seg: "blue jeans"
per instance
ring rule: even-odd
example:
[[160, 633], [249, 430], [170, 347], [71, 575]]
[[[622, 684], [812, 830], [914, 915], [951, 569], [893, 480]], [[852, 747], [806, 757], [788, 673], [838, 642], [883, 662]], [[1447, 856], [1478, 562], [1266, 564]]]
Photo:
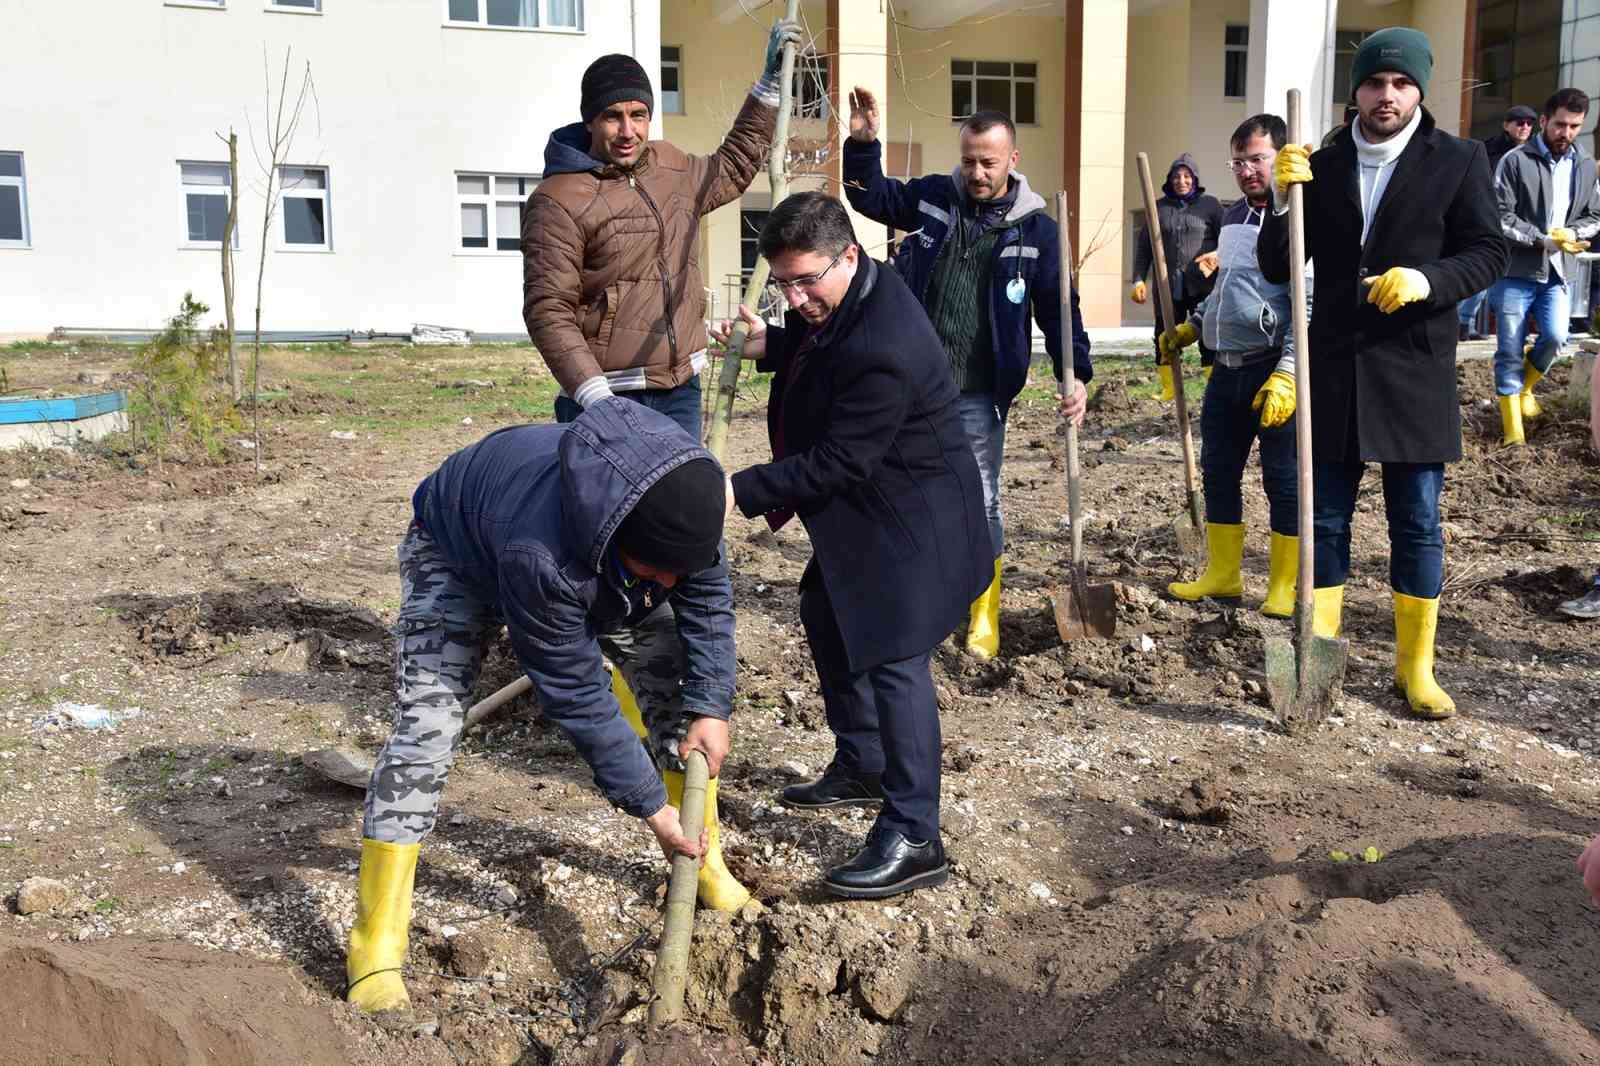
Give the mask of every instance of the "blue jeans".
[[1567, 339], [1570, 299], [1566, 284], [1553, 275], [1543, 283], [1520, 278], [1505, 278], [1500, 283], [1497, 342], [1494, 364], [1496, 390], [1499, 395], [1513, 395], [1523, 388], [1523, 352], [1530, 317], [1537, 324], [1540, 338], [1526, 358], [1542, 373], [1547, 372]]
[[1242, 478], [1253, 442], [1259, 437], [1262, 483], [1268, 499], [1270, 530], [1285, 536], [1296, 536], [1298, 532], [1295, 419], [1268, 430], [1260, 427], [1258, 412], [1252, 409], [1253, 398], [1277, 366], [1277, 358], [1269, 357], [1236, 369], [1217, 363], [1204, 395], [1201, 419], [1201, 464], [1207, 523], [1236, 524], [1243, 522]]
[[1498, 307], [1498, 300], [1494, 297], [1495, 287], [1491, 286], [1489, 290], [1483, 290], [1464, 299], [1458, 303], [1458, 317], [1459, 325], [1475, 332], [1479, 312], [1487, 297], [1492, 307]]
[[959, 397], [958, 412], [962, 426], [974, 455], [980, 476], [986, 517], [994, 553], [997, 558], [1003, 553], [1004, 543], [1003, 519], [1000, 500], [1000, 477], [1004, 451], [1005, 425], [1000, 418], [993, 394], [967, 392]]
[[936, 694], [931, 676], [931, 651], [853, 673], [848, 668], [844, 644], [825, 585], [813, 561], [802, 577], [799, 613], [813, 657], [830, 729], [837, 743], [832, 767], [850, 776], [881, 774], [885, 801], [877, 823], [894, 828], [913, 840], [929, 840], [938, 837], [941, 769], [941, 731]]
[[[697, 442], [701, 440], [701, 410], [702, 396], [699, 376], [696, 375], [680, 386], [669, 389], [654, 389], [619, 392], [617, 396], [631, 400], [669, 417]], [[554, 411], [557, 423], [567, 423], [575, 420], [583, 409], [567, 395], [558, 395], [555, 400]]]
[[[1390, 542], [1390, 583], [1394, 591], [1422, 599], [1438, 598], [1442, 586], [1443, 540], [1438, 508], [1444, 480], [1444, 464], [1382, 463], [1382, 480]], [[1351, 526], [1359, 485], [1367, 465], [1359, 462], [1319, 462], [1314, 465], [1315, 588], [1343, 586], [1349, 573]]]

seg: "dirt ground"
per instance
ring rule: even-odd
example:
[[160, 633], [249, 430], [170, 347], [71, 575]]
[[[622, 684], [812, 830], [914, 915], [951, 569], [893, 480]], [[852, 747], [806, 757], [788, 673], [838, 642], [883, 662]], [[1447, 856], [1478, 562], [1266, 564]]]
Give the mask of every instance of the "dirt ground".
[[[1412, 720], [1391, 688], [1392, 638], [1381, 493], [1370, 476], [1359, 505], [1345, 619], [1353, 657], [1339, 713], [1310, 737], [1282, 732], [1263, 696], [1262, 639], [1288, 626], [1260, 617], [1268, 539], [1254, 466], [1247, 475], [1246, 597], [1238, 610], [1173, 602], [1180, 467], [1170, 411], [1157, 404], [1144, 360], [1100, 351], [1097, 401], [1084, 435], [1091, 579], [1117, 583], [1119, 636], [1062, 647], [1046, 606], [1066, 553], [1060, 440], [1043, 373], [1011, 418], [1004, 486], [1009, 534], [1000, 658], [980, 665], [949, 641], [935, 656], [945, 738], [944, 821], [956, 873], [945, 887], [881, 903], [832, 903], [815, 887], [820, 870], [853, 852], [869, 823], [861, 812], [816, 816], [778, 807], [777, 789], [824, 766], [832, 749], [796, 610], [796, 584], [808, 553], [803, 531], [736, 521], [729, 534], [739, 611], [740, 687], [722, 790], [727, 860], [766, 908], [699, 918], [689, 1001], [694, 1027], [640, 1038], [665, 868], [642, 826], [608, 809], [565, 740], [523, 704], [466, 739], [419, 870], [408, 973], [415, 1017], [385, 1029], [342, 1005], [343, 945], [353, 913], [361, 796], [304, 768], [301, 753], [340, 742], [373, 752], [387, 732], [395, 552], [415, 482], [452, 449], [547, 408], [551, 387], [529, 349], [339, 349], [269, 353], [260, 471], [238, 443], [219, 467], [132, 459], [114, 449], [0, 454], [0, 945], [0, 996], [12, 1005], [8, 1063], [577, 1063], [1201, 1063], [1600, 1063], [1600, 925], [1572, 870], [1600, 795], [1597, 630], [1554, 614], [1600, 564], [1600, 468], [1586, 449], [1582, 411], [1550, 398], [1525, 450], [1501, 450], [1486, 360], [1461, 362], [1468, 456], [1446, 480], [1447, 564], [1437, 672], [1462, 714], [1440, 725]], [[120, 371], [126, 350], [56, 346], [0, 352], [12, 388], [70, 389], [80, 371]], [[755, 387], [733, 431], [734, 468], [766, 457]], [[17, 914], [17, 886], [34, 875], [63, 881], [69, 897], [47, 913]], [[62, 723], [70, 701], [136, 713], [101, 731]], [[505, 647], [492, 653], [480, 695], [515, 676]], [[1566, 363], [1541, 392], [1565, 393]]]

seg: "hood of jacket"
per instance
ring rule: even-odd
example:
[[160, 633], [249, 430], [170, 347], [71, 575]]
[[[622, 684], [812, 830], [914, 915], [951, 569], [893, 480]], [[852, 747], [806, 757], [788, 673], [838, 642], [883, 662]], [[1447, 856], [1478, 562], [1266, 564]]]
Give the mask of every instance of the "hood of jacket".
[[[1185, 152], [1179, 155], [1171, 164], [1168, 169], [1167, 176], [1161, 188], [1163, 194], [1174, 199], [1185, 199], [1192, 201], [1205, 193], [1195, 161], [1189, 153]], [[1194, 187], [1191, 193], [1187, 198], [1178, 196], [1171, 188], [1171, 180], [1173, 172], [1180, 167], [1188, 169], [1194, 181]]]
[[582, 551], [590, 570], [602, 574], [606, 549], [616, 529], [649, 487], [671, 470], [689, 461], [715, 459], [668, 417], [627, 399], [612, 397], [592, 403], [568, 428], [559, 445], [564, 520], [572, 550]]
[[[1043, 198], [1032, 189], [1023, 173], [1014, 170], [1009, 173], [1009, 178], [1016, 186], [1014, 202], [1003, 219], [1003, 224], [1007, 226], [1014, 225], [1031, 215], [1046, 209], [1046, 204]], [[950, 176], [955, 188], [960, 209], [964, 212], [970, 207], [972, 202], [966, 192], [959, 166], [953, 169]]]
[[591, 138], [587, 128], [582, 122], [575, 122], [555, 130], [551, 135], [545, 149], [543, 177], [567, 173], [597, 172], [605, 169], [609, 164], [590, 155], [589, 148]]

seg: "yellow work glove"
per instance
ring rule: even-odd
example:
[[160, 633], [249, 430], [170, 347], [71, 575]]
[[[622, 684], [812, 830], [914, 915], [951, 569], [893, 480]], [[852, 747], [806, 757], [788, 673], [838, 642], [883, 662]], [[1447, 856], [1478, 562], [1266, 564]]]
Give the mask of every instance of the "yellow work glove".
[[1367, 302], [1376, 305], [1383, 314], [1391, 314], [1403, 306], [1426, 299], [1431, 294], [1431, 287], [1425, 276], [1420, 271], [1405, 267], [1392, 267], [1379, 276], [1364, 279], [1363, 284], [1368, 285]]
[[1285, 144], [1283, 148], [1278, 150], [1274, 166], [1274, 181], [1280, 202], [1285, 200], [1289, 185], [1308, 183], [1312, 181], [1313, 177], [1309, 161], [1310, 145]]
[[1157, 342], [1161, 363], [1171, 364], [1181, 351], [1195, 343], [1198, 336], [1195, 327], [1187, 321], [1174, 328], [1164, 331]]
[[1560, 250], [1568, 254], [1578, 254], [1590, 248], [1590, 242], [1577, 240], [1574, 230], [1564, 227], [1555, 227], [1549, 233], [1550, 238]]
[[1293, 375], [1281, 370], [1275, 370], [1255, 395], [1251, 408], [1260, 412], [1260, 424], [1262, 428], [1273, 428], [1284, 424], [1294, 414], [1296, 407], [1296, 384]]
[[1142, 280], [1134, 283], [1130, 291], [1130, 298], [1137, 304], [1143, 305], [1147, 300], [1148, 296], [1148, 291], [1146, 283]]

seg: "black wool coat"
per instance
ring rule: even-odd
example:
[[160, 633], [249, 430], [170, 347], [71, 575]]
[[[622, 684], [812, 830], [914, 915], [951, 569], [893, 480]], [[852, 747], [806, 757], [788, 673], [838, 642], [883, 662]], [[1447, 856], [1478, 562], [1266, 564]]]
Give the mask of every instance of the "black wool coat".
[[852, 672], [929, 652], [965, 620], [970, 604], [993, 578], [993, 559], [977, 466], [957, 414], [958, 395], [942, 345], [918, 300], [902, 280], [858, 250], [858, 270], [842, 302], [802, 354], [809, 325], [791, 310], [782, 328], [769, 328], [762, 368], [774, 372], [767, 419], [775, 450], [781, 440], [785, 456], [732, 475], [736, 504], [748, 518], [793, 509], [808, 531], [814, 555], [806, 575], [824, 581]]
[[[1461, 458], [1461, 419], [1456, 382], [1457, 302], [1497, 281], [1504, 274], [1509, 250], [1502, 236], [1484, 144], [1442, 133], [1425, 109], [1419, 126], [1395, 166], [1364, 245], [1357, 156], [1351, 130], [1342, 130], [1330, 146], [1310, 155], [1313, 180], [1304, 187], [1307, 256], [1314, 261], [1315, 295], [1309, 334], [1313, 455], [1317, 462], [1353, 460], [1411, 463], [1453, 462]], [[1429, 281], [1431, 296], [1387, 315], [1366, 301], [1368, 287], [1361, 283], [1397, 266], [1418, 269]], [[1260, 268], [1269, 282], [1288, 282], [1289, 216], [1269, 213], [1256, 244]]]

